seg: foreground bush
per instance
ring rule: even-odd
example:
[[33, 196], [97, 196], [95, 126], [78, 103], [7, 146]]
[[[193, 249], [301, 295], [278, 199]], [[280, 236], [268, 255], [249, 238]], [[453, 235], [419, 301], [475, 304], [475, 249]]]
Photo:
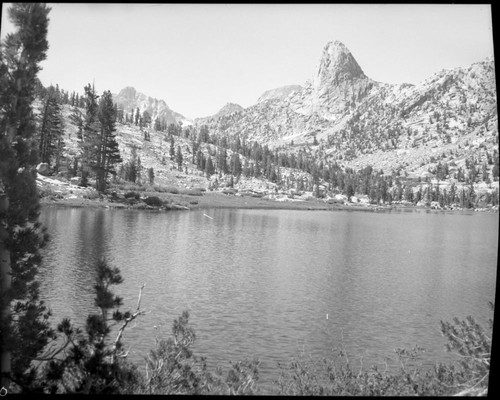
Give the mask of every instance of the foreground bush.
[[[305, 357], [294, 359], [287, 365], [280, 365], [280, 377], [275, 383], [277, 387], [277, 394], [308, 396], [312, 395], [373, 396], [393, 396], [478, 395], [486, 395], [488, 390], [491, 350], [491, 336], [470, 316], [463, 320], [454, 318], [452, 323], [441, 321], [441, 333], [449, 340], [445, 349], [458, 355], [458, 362], [449, 364], [436, 364], [431, 370], [415, 363], [423, 349], [416, 346], [413, 350], [401, 349], [395, 350], [400, 362], [401, 368], [396, 372], [380, 371], [376, 365], [364, 371], [362, 366], [357, 369], [350, 364], [345, 352], [341, 351], [334, 357], [315, 360]], [[493, 328], [493, 320], [489, 319], [488, 323], [489, 333]], [[491, 302], [489, 307], [493, 310], [494, 306]]]
[[141, 199], [140, 198], [140, 194], [137, 192], [133, 191], [129, 191], [123, 194], [125, 199], [129, 199], [131, 198], [137, 200]]
[[400, 371], [393, 373], [380, 370], [376, 365], [364, 371], [363, 367], [355, 368], [340, 353], [337, 357], [315, 360], [304, 358], [295, 359], [285, 366], [280, 365], [280, 377], [276, 383], [278, 394], [307, 396], [316, 395], [343, 396], [399, 396], [422, 395], [444, 395], [448, 390], [442, 383], [452, 384], [452, 379], [444, 373], [443, 379], [435, 379], [435, 370], [422, 371], [418, 368], [407, 369], [402, 367]]
[[163, 204], [162, 200], [159, 197], [155, 196], [149, 196], [142, 201], [148, 205], [154, 207], [161, 207]]
[[201, 358], [194, 355], [191, 348], [195, 340], [195, 334], [188, 322], [189, 315], [186, 310], [179, 318], [174, 321], [172, 328], [172, 336], [166, 339], [157, 337], [155, 349], [151, 350], [146, 359], [146, 371], [137, 374], [131, 384], [124, 389], [124, 393], [139, 394], [187, 394], [191, 395], [214, 394], [224, 395], [257, 394], [256, 383], [258, 376], [257, 368], [259, 362], [241, 362], [233, 363], [225, 374], [221, 369], [212, 372], [208, 370], [205, 358]]

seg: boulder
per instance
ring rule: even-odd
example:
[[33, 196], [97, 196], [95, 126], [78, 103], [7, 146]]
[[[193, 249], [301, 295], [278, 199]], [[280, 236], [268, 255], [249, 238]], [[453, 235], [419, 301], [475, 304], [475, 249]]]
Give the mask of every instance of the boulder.
[[42, 175], [47, 176], [49, 175], [49, 165], [46, 163], [39, 163], [36, 168], [38, 173]]

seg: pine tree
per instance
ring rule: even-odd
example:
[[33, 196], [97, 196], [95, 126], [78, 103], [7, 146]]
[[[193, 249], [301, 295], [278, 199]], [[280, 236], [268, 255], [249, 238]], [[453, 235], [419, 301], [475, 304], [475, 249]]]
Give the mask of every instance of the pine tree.
[[36, 183], [37, 144], [34, 139], [36, 125], [33, 117], [32, 108], [36, 86], [36, 75], [40, 69], [39, 63], [45, 59], [48, 47], [47, 36], [49, 7], [42, 3], [14, 3], [8, 10], [10, 19], [17, 28], [16, 32], [8, 35], [2, 44], [0, 54], [0, 269], [1, 301], [0, 308], [1, 386], [8, 388], [10, 381], [29, 387], [33, 382], [33, 367], [30, 362], [43, 350], [53, 333], [47, 321], [49, 314], [39, 296], [38, 284], [35, 280], [40, 259], [39, 249], [46, 239], [38, 217], [40, 208]]
[[413, 192], [412, 188], [408, 185], [406, 185], [404, 191], [404, 199], [409, 202], [413, 202]]
[[453, 182], [450, 188], [449, 197], [448, 203], [451, 204], [455, 202], [456, 188], [456, 186], [454, 182]]
[[61, 92], [63, 93], [62, 100], [64, 105], [65, 104], [69, 104], [70, 102], [69, 97], [69, 93], [70, 92], [66, 91]]
[[171, 136], [170, 139], [170, 147], [169, 152], [170, 158], [173, 162], [175, 155], [175, 144], [173, 136]]
[[147, 127], [148, 127], [151, 122], [151, 117], [147, 110], [144, 110], [142, 117], [143, 125]]
[[58, 170], [64, 144], [63, 118], [60, 104], [57, 101], [55, 94], [49, 89], [43, 104], [42, 119], [38, 138], [39, 142], [39, 155], [41, 162], [45, 162], [51, 166], [54, 159], [55, 164], [55, 170]]
[[196, 163], [196, 155], [198, 148], [197, 148], [198, 146], [196, 142], [192, 136], [191, 141], [191, 152], [192, 156], [191, 159], [191, 163], [194, 164]]
[[139, 176], [140, 172], [140, 160], [137, 155], [137, 152], [135, 147], [133, 147], [131, 153], [131, 157], [127, 163], [125, 164], [124, 169], [125, 177], [124, 175], [125, 180], [135, 183]]
[[[97, 262], [95, 289], [96, 293], [95, 304], [99, 312], [88, 315], [84, 329], [78, 328], [72, 325], [70, 319], [64, 318], [57, 328], [62, 344], [60, 348], [47, 355], [48, 362], [42, 372], [40, 382], [44, 392], [48, 391], [52, 394], [118, 394], [125, 384], [135, 380], [134, 367], [125, 360], [126, 353], [123, 349], [122, 336], [128, 325], [145, 312], [140, 309], [143, 285], [140, 292], [136, 310], [123, 312], [119, 308], [123, 303], [123, 299], [111, 292], [111, 286], [122, 283], [123, 279], [118, 268], [110, 268], [105, 260]], [[118, 327], [118, 332], [116, 338], [111, 337], [112, 327]], [[59, 352], [66, 347], [67, 351]], [[57, 352], [61, 353], [56, 357]]]
[[182, 152], [180, 146], [177, 147], [176, 156], [176, 162], [180, 171], [182, 170], [183, 157]]
[[141, 181], [141, 177], [142, 165], [141, 161], [140, 156], [137, 156], [137, 181], [140, 185]]
[[78, 124], [79, 130], [78, 134], [81, 159], [81, 180], [80, 184], [83, 186], [88, 186], [88, 178], [92, 170], [96, 168], [97, 156], [99, 148], [99, 135], [100, 129], [98, 117], [98, 105], [97, 101], [98, 97], [96, 94], [94, 87], [89, 84], [84, 88], [85, 92], [85, 97], [83, 99], [85, 103], [85, 115], [80, 117]]
[[123, 123], [124, 121], [124, 111], [122, 108], [118, 108], [118, 104], [116, 102], [114, 106], [115, 108], [116, 119], [119, 123]]
[[153, 167], [150, 167], [148, 170], [148, 172], [149, 184], [152, 185], [154, 184], [154, 180], [155, 176]]
[[205, 159], [204, 159], [202, 151], [199, 148], [196, 154], [196, 164], [198, 169], [203, 170], [204, 170], [205, 164], [204, 166]]
[[232, 154], [231, 167], [231, 172], [234, 176], [238, 177], [241, 175], [242, 171], [242, 166], [240, 158], [238, 153], [234, 153]]
[[351, 197], [354, 196], [355, 193], [355, 189], [353, 183], [351, 179], [349, 179], [346, 186], [346, 196], [347, 196], [349, 201], [351, 201]]
[[253, 173], [252, 176], [259, 178], [261, 175], [261, 170], [259, 162], [256, 160], [252, 165], [253, 169]]
[[141, 116], [140, 117], [140, 112], [139, 107], [136, 108], [135, 117], [135, 125], [138, 125], [139, 124], [139, 120]]
[[97, 159], [95, 163], [97, 190], [103, 192], [106, 188], [106, 184], [109, 174], [116, 174], [114, 166], [122, 161], [115, 135], [116, 127], [116, 109], [112, 100], [112, 96], [110, 91], [105, 91], [101, 97], [99, 103], [98, 117], [100, 124], [100, 134], [98, 144], [98, 149], [96, 155]]
[[215, 173], [215, 169], [213, 164], [212, 159], [210, 155], [207, 155], [207, 159], [205, 163], [205, 173], [207, 178], [209, 178]]
[[226, 148], [219, 148], [218, 150], [217, 163], [217, 167], [219, 171], [219, 172], [226, 173], [228, 172], [227, 161], [226, 163], [227, 157], [227, 152]]

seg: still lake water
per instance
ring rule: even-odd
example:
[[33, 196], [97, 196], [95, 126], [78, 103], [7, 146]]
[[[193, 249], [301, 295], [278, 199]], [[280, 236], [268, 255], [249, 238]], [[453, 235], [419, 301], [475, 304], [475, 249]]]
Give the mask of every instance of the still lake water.
[[315, 356], [327, 356], [343, 345], [353, 361], [362, 357], [365, 366], [384, 362], [384, 357], [391, 357], [390, 365], [397, 363], [394, 348], [418, 345], [425, 348], [424, 359], [430, 363], [448, 360], [438, 322], [473, 315], [484, 327], [491, 314], [487, 303], [495, 300], [499, 215], [491, 213], [452, 213], [417, 210], [381, 212], [346, 211], [250, 210], [222, 209], [182, 212], [152, 212], [129, 210], [62, 208], [43, 208], [41, 219], [51, 235], [51, 241], [43, 253], [44, 259], [40, 274], [43, 297], [53, 311], [55, 322], [66, 316], [82, 324], [87, 314], [94, 311], [95, 261], [104, 256], [111, 265], [120, 268], [124, 281], [114, 291], [125, 298], [122, 310], [135, 309], [140, 286], [145, 283], [141, 306], [150, 312], [124, 335], [126, 348], [131, 347], [130, 358], [140, 363], [154, 344], [156, 335], [170, 336], [172, 320], [188, 309], [197, 336], [194, 354], [206, 356], [210, 365], [228, 366], [228, 362], [256, 357], [261, 360], [260, 374], [263, 384], [277, 377], [277, 362], [283, 363], [302, 352]]

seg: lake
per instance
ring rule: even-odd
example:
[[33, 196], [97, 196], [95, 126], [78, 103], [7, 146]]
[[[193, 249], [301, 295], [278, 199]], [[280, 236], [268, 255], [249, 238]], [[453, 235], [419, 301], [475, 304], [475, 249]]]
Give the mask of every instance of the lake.
[[135, 309], [140, 288], [145, 283], [141, 307], [149, 312], [124, 334], [126, 348], [130, 347], [130, 358], [140, 363], [155, 343], [155, 335], [170, 336], [172, 320], [188, 309], [196, 335], [195, 354], [207, 356], [209, 365], [228, 366], [228, 362], [257, 357], [261, 360], [260, 377], [265, 385], [277, 376], [277, 362], [283, 363], [302, 353], [314, 356], [327, 356], [343, 345], [352, 361], [363, 359], [364, 365], [383, 362], [385, 357], [390, 357], [389, 365], [396, 365], [395, 347], [425, 347], [425, 363], [450, 360], [444, 350], [445, 340], [440, 333], [440, 321], [471, 315], [484, 326], [491, 314], [487, 304], [495, 300], [499, 217], [497, 213], [445, 212], [412, 209], [381, 212], [217, 209], [175, 212], [49, 207], [42, 210], [41, 219], [52, 238], [45, 251], [40, 274], [42, 296], [53, 311], [56, 322], [66, 315], [78, 323], [83, 323], [88, 313], [95, 312], [93, 287], [96, 261], [102, 257], [120, 269], [125, 282], [114, 290], [125, 299], [122, 310]]

